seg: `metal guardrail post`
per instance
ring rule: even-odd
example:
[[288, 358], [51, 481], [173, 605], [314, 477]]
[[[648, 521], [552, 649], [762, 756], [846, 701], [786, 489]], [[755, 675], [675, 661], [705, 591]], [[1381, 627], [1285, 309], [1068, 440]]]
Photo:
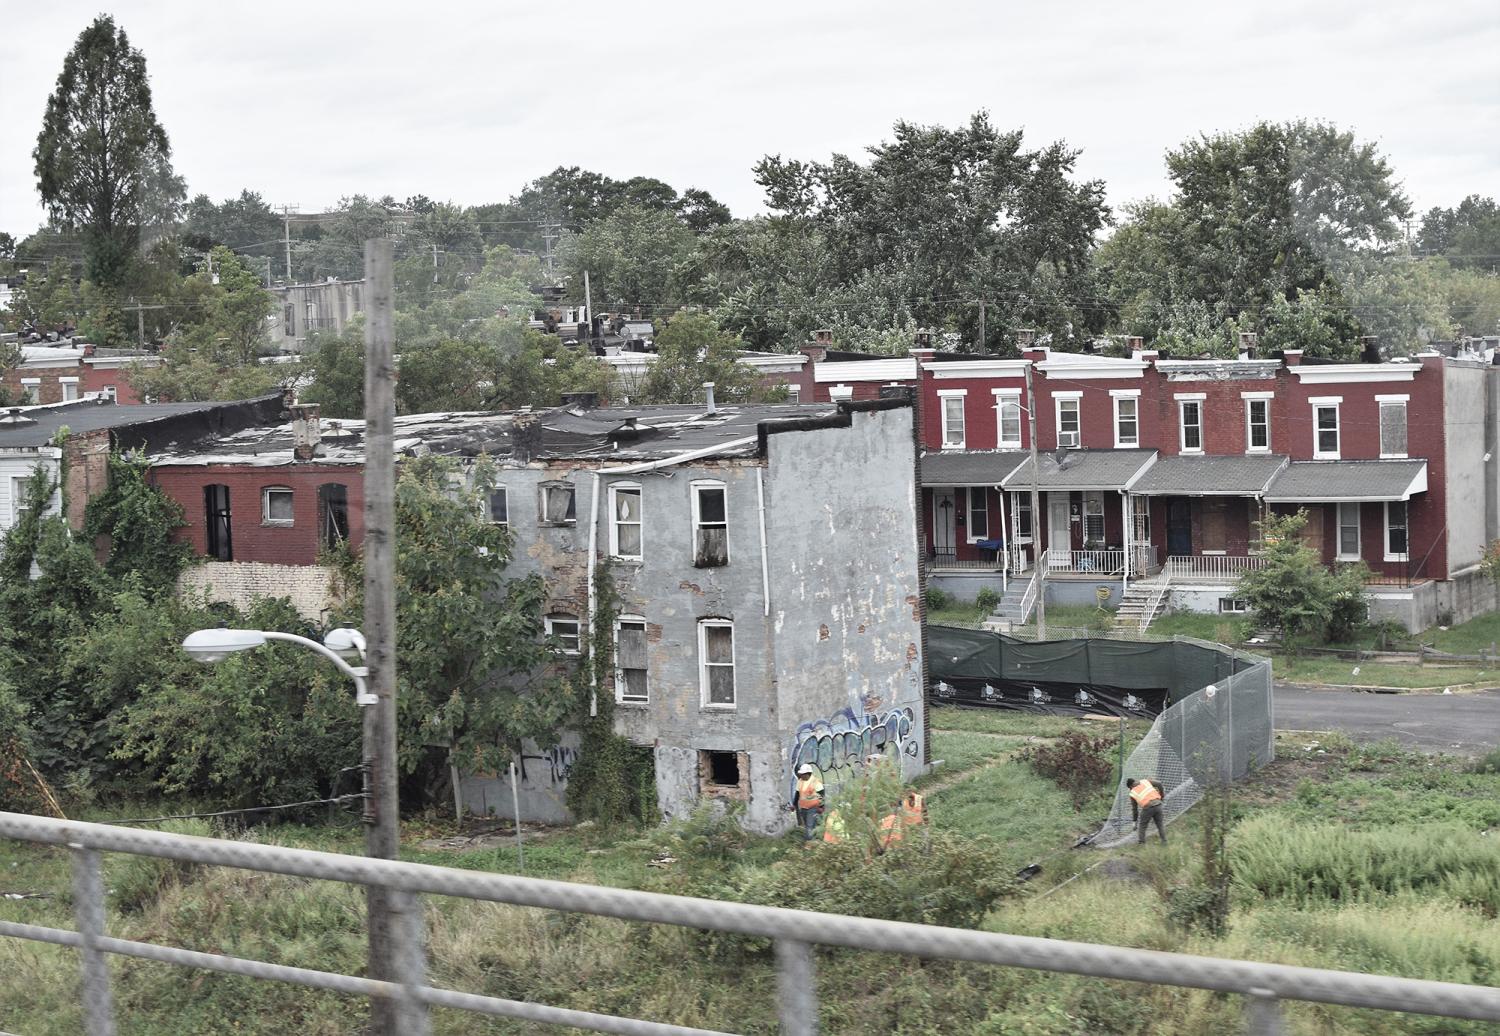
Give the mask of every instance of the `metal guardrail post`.
[[427, 1003], [421, 997], [419, 991], [426, 988], [425, 935], [426, 929], [422, 903], [416, 894], [403, 890], [387, 889], [387, 895], [392, 917], [393, 954], [395, 967], [395, 979], [402, 991], [394, 1011], [395, 1030], [404, 1036], [426, 1036], [430, 1031], [430, 1014]]
[[794, 939], [778, 939], [775, 945], [778, 970], [780, 1036], [816, 1036], [818, 1029], [818, 1012], [815, 982], [815, 969], [809, 944]]
[[116, 1033], [107, 957], [97, 942], [105, 933], [105, 900], [99, 852], [75, 843], [71, 844], [72, 884], [75, 918], [81, 938], [80, 947], [84, 1010], [87, 1036], [112, 1036]]
[[1246, 1019], [1246, 1036], [1285, 1036], [1286, 1031], [1278, 998], [1268, 989], [1253, 989], [1247, 994], [1245, 1003]]

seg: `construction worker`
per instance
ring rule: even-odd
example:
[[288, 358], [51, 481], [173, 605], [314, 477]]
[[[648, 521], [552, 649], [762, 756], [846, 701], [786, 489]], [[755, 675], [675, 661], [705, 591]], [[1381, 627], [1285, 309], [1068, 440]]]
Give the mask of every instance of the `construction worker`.
[[824, 785], [811, 764], [804, 764], [797, 769], [796, 798], [796, 813], [799, 825], [803, 832], [804, 841], [811, 841], [824, 809]]
[[824, 828], [823, 841], [830, 844], [841, 842], [847, 837], [847, 826], [839, 811], [835, 809], [829, 812], [824, 823]]
[[925, 801], [922, 795], [914, 790], [908, 789], [902, 797], [897, 811], [887, 815], [881, 821], [878, 838], [881, 849], [888, 849], [892, 845], [903, 840], [908, 830], [912, 830], [927, 823], [927, 815]]
[[1162, 813], [1163, 795], [1161, 788], [1155, 783], [1147, 779], [1127, 778], [1126, 784], [1132, 804], [1132, 819], [1137, 826], [1138, 844], [1144, 844], [1149, 824], [1154, 822], [1162, 844], [1166, 842]]

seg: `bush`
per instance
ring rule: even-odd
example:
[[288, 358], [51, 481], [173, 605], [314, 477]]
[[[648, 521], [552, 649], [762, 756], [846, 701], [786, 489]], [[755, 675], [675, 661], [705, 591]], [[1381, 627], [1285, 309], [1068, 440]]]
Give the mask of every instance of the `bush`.
[[956, 602], [953, 595], [940, 589], [930, 587], [926, 592], [926, 603], [929, 611], [939, 611], [952, 608]]
[[[128, 913], [140, 913], [153, 905], [167, 888], [186, 883], [201, 869], [199, 865], [163, 858], [125, 854], [112, 854], [108, 859], [106, 882], [117, 910]], [[208, 837], [214, 833], [206, 822], [198, 820], [164, 822], [158, 829], [169, 833]]]
[[1001, 601], [1001, 595], [992, 588], [985, 587], [980, 589], [976, 595], [975, 603], [979, 611], [985, 614], [993, 613]]
[[1500, 774], [1500, 750], [1494, 750], [1474, 762], [1471, 766], [1471, 772], [1478, 774]]
[[1092, 738], [1082, 732], [1068, 731], [1054, 743], [1029, 745], [1017, 752], [1017, 758], [1041, 776], [1051, 779], [1069, 794], [1075, 809], [1080, 811], [1093, 793], [1110, 778], [1113, 772], [1113, 763], [1110, 757], [1117, 747], [1116, 740], [1109, 738]]

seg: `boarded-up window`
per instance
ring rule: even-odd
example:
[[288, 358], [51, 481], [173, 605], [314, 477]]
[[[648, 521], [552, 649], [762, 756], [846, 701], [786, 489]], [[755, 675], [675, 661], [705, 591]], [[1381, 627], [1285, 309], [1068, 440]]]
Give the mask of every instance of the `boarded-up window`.
[[724, 620], [706, 620], [700, 624], [700, 647], [702, 666], [702, 691], [704, 705], [733, 706], [736, 702], [732, 624]]
[[1405, 401], [1382, 401], [1379, 408], [1380, 422], [1380, 452], [1382, 457], [1405, 457], [1407, 453], [1407, 409]]
[[647, 668], [647, 648], [646, 625], [643, 619], [622, 619], [617, 622], [616, 652], [617, 656], [616, 682], [619, 700], [626, 702], [647, 702], [649, 698]]
[[574, 485], [567, 482], [553, 482], [541, 484], [542, 504], [542, 521], [546, 523], [559, 524], [576, 521]]
[[1203, 551], [1224, 551], [1226, 547], [1225, 501], [1221, 499], [1205, 498], [1202, 502], [1202, 523], [1201, 542]]

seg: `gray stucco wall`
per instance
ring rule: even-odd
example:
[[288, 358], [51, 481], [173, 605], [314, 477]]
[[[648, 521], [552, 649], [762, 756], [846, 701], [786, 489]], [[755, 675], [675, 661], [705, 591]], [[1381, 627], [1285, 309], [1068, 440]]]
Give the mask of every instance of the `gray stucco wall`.
[[815, 759], [829, 784], [852, 772], [861, 755], [878, 750], [900, 761], [908, 778], [924, 769], [925, 700], [921, 680], [921, 641], [912, 419], [911, 409], [853, 413], [853, 427], [792, 432], [770, 436], [767, 482], [768, 536], [773, 547], [770, 577], [777, 687], [783, 735], [781, 777], [783, 800], [790, 801], [797, 762]]
[[1444, 406], [1446, 469], [1445, 484], [1449, 573], [1455, 573], [1479, 562], [1486, 546], [1486, 497], [1492, 490], [1486, 480], [1486, 425], [1491, 416], [1487, 388], [1489, 377], [1486, 365], [1464, 360], [1449, 360], [1444, 363]]

